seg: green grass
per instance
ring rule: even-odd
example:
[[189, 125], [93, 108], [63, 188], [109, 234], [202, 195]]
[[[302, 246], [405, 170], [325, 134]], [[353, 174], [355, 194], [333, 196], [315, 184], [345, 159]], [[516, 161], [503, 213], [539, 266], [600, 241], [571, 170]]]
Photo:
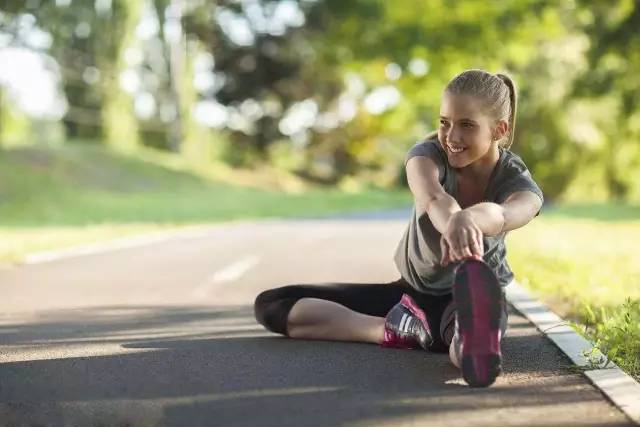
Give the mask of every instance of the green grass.
[[[571, 207], [546, 212], [524, 228], [511, 232], [508, 238], [508, 258], [518, 280], [533, 291], [536, 296], [551, 306], [556, 313], [574, 322], [577, 330], [594, 342], [596, 346], [635, 378], [640, 379], [640, 253], [637, 249], [637, 244], [640, 240], [640, 219], [629, 220], [627, 214], [636, 208], [609, 205], [608, 209], [623, 219], [604, 221], [598, 217], [590, 219], [588, 214]], [[601, 206], [596, 210], [603, 212], [607, 206]], [[573, 212], [581, 213], [574, 216]]]
[[[249, 188], [216, 180], [205, 174], [195, 174], [175, 160], [179, 157], [145, 151], [146, 161], [117, 154], [95, 145], [70, 144], [59, 148], [29, 147], [0, 151], [0, 261], [9, 262], [20, 260], [27, 253], [107, 239], [143, 232], [147, 233], [188, 225], [254, 218], [311, 216], [410, 205], [411, 197], [409, 191], [385, 191], [366, 188], [358, 192], [346, 192], [335, 189], [311, 189], [303, 193], [288, 193], [278, 189]], [[273, 176], [256, 173], [254, 179], [265, 181], [262, 187], [270, 187]], [[252, 174], [244, 172], [244, 181]]]
[[555, 218], [588, 219], [603, 222], [640, 221], [640, 205], [634, 204], [630, 204], [623, 202], [617, 203], [575, 203], [550, 207], [545, 209], [544, 218]]

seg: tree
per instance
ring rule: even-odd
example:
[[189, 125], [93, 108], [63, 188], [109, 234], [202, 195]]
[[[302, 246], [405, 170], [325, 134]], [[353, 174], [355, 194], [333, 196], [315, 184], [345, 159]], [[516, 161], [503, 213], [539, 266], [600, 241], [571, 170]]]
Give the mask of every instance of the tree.
[[637, 30], [640, 26], [640, 1], [617, 1], [604, 3], [578, 2], [583, 19], [581, 30], [589, 37], [590, 47], [587, 55], [589, 67], [575, 80], [573, 96], [584, 103], [592, 106], [591, 113], [594, 128], [601, 136], [599, 143], [590, 150], [590, 161], [601, 174], [609, 197], [616, 199], [640, 199], [640, 149], [638, 142], [640, 135], [640, 83], [636, 77], [640, 66], [640, 35]]
[[19, 29], [17, 25], [21, 16], [33, 16], [39, 28], [51, 35], [52, 44], [49, 50], [59, 64], [69, 108], [63, 121], [69, 137], [93, 137], [101, 135], [109, 145], [122, 148], [135, 146], [137, 142], [137, 124], [133, 111], [130, 97], [121, 90], [119, 81], [124, 65], [124, 53], [140, 15], [142, 0], [115, 0], [102, 9], [96, 9], [98, 3], [92, 0], [78, 0], [58, 4], [52, 0], [36, 0], [27, 2], [7, 0], [2, 10], [14, 17], [1, 31], [14, 35], [14, 44], [24, 43], [17, 36]]

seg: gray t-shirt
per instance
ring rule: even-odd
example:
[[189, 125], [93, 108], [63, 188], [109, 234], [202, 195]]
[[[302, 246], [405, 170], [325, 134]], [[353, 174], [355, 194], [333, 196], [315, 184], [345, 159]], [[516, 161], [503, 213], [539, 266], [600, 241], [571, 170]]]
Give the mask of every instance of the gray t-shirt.
[[[440, 242], [441, 234], [433, 225], [425, 210], [418, 213], [414, 204], [411, 219], [396, 250], [394, 261], [402, 277], [413, 287], [423, 293], [441, 295], [451, 292], [454, 269], [458, 263], [452, 263], [445, 267], [440, 266], [441, 255]], [[525, 190], [535, 193], [543, 200], [543, 194], [520, 157], [508, 150], [500, 148], [499, 160], [491, 175], [483, 201], [501, 204], [514, 192]], [[424, 156], [432, 158], [438, 166], [440, 183], [448, 194], [455, 198], [457, 194], [457, 171], [449, 165], [446, 153], [436, 138], [417, 143], [410, 150], [405, 159], [405, 165], [411, 157]], [[515, 277], [506, 260], [505, 233], [494, 236], [484, 236], [484, 261], [493, 269], [504, 288]]]

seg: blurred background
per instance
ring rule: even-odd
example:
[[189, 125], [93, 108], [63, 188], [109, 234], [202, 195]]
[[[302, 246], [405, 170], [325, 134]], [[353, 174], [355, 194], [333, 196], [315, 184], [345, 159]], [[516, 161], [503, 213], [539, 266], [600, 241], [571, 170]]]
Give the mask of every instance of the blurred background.
[[406, 185], [403, 160], [408, 148], [436, 127], [441, 91], [452, 77], [468, 67], [510, 73], [519, 88], [519, 107], [513, 151], [522, 157], [546, 195], [545, 214], [510, 236], [510, 260], [518, 279], [571, 319], [636, 376], [640, 371], [640, 259], [635, 246], [640, 239], [640, 37], [640, 2], [632, 0], [590, 1], [504, 1], [260, 0], [1, 0], [0, 17], [0, 261], [16, 263], [32, 252], [172, 227], [243, 218], [298, 216], [410, 206], [412, 199]]
[[482, 5], [472, 1], [442, 2], [325, 1], [69, 0], [4, 0], [0, 20], [1, 144], [5, 148], [28, 145], [103, 147], [145, 158], [144, 149], [179, 155], [190, 167], [213, 170], [223, 164], [233, 168], [273, 168], [290, 175], [292, 182], [382, 188], [403, 187], [403, 156], [408, 148], [436, 126], [441, 91], [450, 78], [468, 67], [511, 72], [521, 90], [515, 149], [525, 160], [550, 201], [640, 200], [640, 147], [636, 141], [640, 132], [638, 29], [640, 16], [636, 1], [519, 1]]

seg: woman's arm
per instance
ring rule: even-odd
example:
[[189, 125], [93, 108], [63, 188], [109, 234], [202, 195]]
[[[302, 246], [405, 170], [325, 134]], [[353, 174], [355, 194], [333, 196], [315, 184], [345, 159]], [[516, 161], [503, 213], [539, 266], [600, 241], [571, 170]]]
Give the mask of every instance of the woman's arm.
[[447, 230], [443, 235], [441, 241], [442, 255], [441, 264], [446, 266], [450, 261], [460, 261], [467, 258], [481, 259], [484, 252], [482, 235], [494, 236], [504, 232], [522, 227], [533, 219], [542, 205], [542, 201], [535, 193], [528, 191], [519, 191], [512, 194], [501, 204], [487, 202], [479, 203], [458, 212], [453, 213], [447, 226]]
[[417, 156], [410, 158], [406, 165], [407, 179], [408, 183], [415, 200], [416, 210], [427, 213], [433, 226], [442, 234], [440, 243], [442, 255], [441, 263], [445, 265], [454, 260], [466, 258], [481, 258], [483, 253], [482, 242], [482, 233], [479, 227], [471, 221], [470, 215], [464, 214], [457, 201], [445, 191], [439, 181], [439, 172], [438, 167], [434, 160], [425, 156]]
[[408, 184], [415, 200], [416, 209], [426, 211], [434, 227], [441, 233], [445, 232], [451, 216], [455, 213], [461, 211], [461, 209], [457, 201], [445, 191], [439, 181], [439, 172], [435, 161], [428, 157], [424, 156], [415, 156], [408, 160], [406, 167], [407, 178]]
[[541, 199], [534, 193], [530, 191], [519, 191], [512, 194], [501, 204], [486, 202], [476, 204], [465, 209], [472, 216], [474, 221], [482, 231], [484, 235], [493, 236], [522, 227], [531, 221], [539, 211], [542, 205]]

